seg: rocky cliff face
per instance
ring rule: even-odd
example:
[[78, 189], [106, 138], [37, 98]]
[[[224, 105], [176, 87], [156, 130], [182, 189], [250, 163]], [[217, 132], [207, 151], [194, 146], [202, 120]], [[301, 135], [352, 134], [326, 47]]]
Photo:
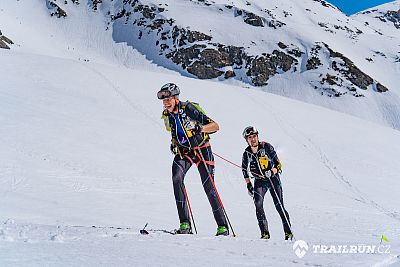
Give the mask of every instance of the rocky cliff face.
[[[131, 24], [137, 33], [137, 40], [148, 39], [153, 39], [154, 48], [160, 56], [170, 60], [184, 70], [198, 78], [203, 79], [211, 79], [216, 78], [229, 79], [237, 76], [237, 72], [243, 72], [251, 83], [257, 86], [267, 85], [268, 78], [278, 73], [278, 69], [288, 72], [297, 60], [288, 54], [287, 52], [275, 50], [270, 54], [264, 53], [260, 55], [251, 55], [247, 53], [244, 47], [239, 47], [227, 44], [214, 42], [212, 35], [188, 29], [176, 24], [174, 19], [164, 16], [165, 8], [157, 7], [153, 5], [144, 5], [135, 0], [126, 0], [123, 5], [115, 14], [110, 16], [112, 23], [122, 23], [126, 26]], [[250, 12], [227, 5], [224, 8], [235, 16], [241, 17], [245, 23], [254, 27], [280, 27], [284, 24], [273, 19], [262, 18]]]
[[361, 14], [370, 14], [374, 16], [376, 18], [385, 23], [387, 23], [388, 22], [393, 24], [393, 25], [396, 29], [400, 29], [400, 9], [398, 10], [389, 10], [385, 12], [382, 12], [377, 9], [372, 9], [374, 10], [370, 10], [362, 12]]
[[[200, 79], [235, 79], [256, 86], [268, 86], [270, 80], [278, 75], [291, 73], [314, 78], [310, 82], [310, 87], [319, 92], [322, 96], [335, 97], [346, 95], [362, 97], [365, 90], [380, 93], [387, 92], [388, 88], [365, 72], [345, 54], [337, 51], [331, 46], [322, 41], [314, 41], [305, 45], [300, 42], [291, 42], [286, 39], [281, 41], [268, 41], [268, 45], [263, 50], [254, 40], [243, 40], [241, 46], [215, 38], [215, 33], [192, 29], [171, 15], [169, 2], [154, 2], [147, 0], [118, 0], [107, 2], [100, 0], [88, 0], [88, 7], [94, 12], [101, 12], [106, 15], [107, 25], [106, 30], [113, 31], [113, 36], [117, 42], [126, 42], [144, 54], [151, 60], [156, 60], [160, 64], [179, 71], [186, 75], [192, 76]], [[271, 9], [259, 9], [258, 13], [253, 5], [248, 2], [245, 7], [232, 4], [217, 4], [213, 1], [203, 0], [188, 1], [198, 6], [231, 18], [234, 23], [240, 22], [247, 27], [247, 31], [262, 29], [269, 29], [269, 33], [279, 30], [283, 37], [288, 26], [286, 20], [290, 20], [294, 16], [293, 12], [283, 10], [281, 14]], [[341, 34], [356, 43], [362, 37], [365, 29], [360, 28], [340, 19], [316, 22], [316, 27], [330, 35]], [[60, 18], [67, 18], [67, 13], [62, 7], [83, 5], [79, 0], [46, 0], [51, 15]], [[384, 13], [380, 19], [390, 21], [397, 27], [399, 20], [398, 11]], [[338, 12], [336, 7], [322, 0], [312, 0], [325, 8]], [[226, 34], [232, 34], [233, 30], [230, 25], [226, 25]], [[317, 14], [314, 10], [306, 8], [306, 12]], [[256, 53], [251, 46], [258, 46]], [[217, 32], [218, 36], [224, 35], [224, 32]], [[371, 63], [371, 57], [365, 60]]]
[[[55, 16], [59, 18], [64, 17], [64, 18], [67, 17], [67, 13], [58, 5], [56, 4], [56, 0], [52, 1], [53, 0], [46, 0], [46, 4], [50, 12], [51, 17], [52, 16]], [[71, 2], [74, 3], [75, 1]]]
[[6, 49], [10, 49], [10, 46], [8, 46], [13, 44], [13, 41], [7, 37], [2, 34], [1, 29], [0, 31], [0, 48]]
[[[328, 84], [323, 78], [329, 73], [321, 73], [319, 83], [314, 83], [314, 89], [320, 90], [322, 95], [334, 96], [338, 97], [348, 93], [356, 97], [363, 96], [362, 91], [369, 88], [379, 92], [386, 92], [387, 88], [362, 71], [346, 56], [333, 50], [326, 45], [315, 44], [311, 51], [306, 50], [289, 43], [279, 42], [275, 43], [275, 49], [257, 54], [250, 53], [246, 47], [233, 45], [214, 41], [212, 34], [193, 30], [177, 24], [174, 18], [165, 14], [166, 8], [142, 3], [137, 0], [125, 0], [121, 6], [115, 10], [115, 14], [110, 14], [110, 24], [134, 28], [133, 33], [137, 35], [137, 39], [148, 43], [159, 57], [165, 57], [186, 72], [200, 79], [237, 79], [255, 86], [267, 86], [270, 78], [282, 73], [300, 73], [311, 70], [318, 70], [321, 65], [330, 71], [329, 77], [337, 77], [337, 82]], [[274, 29], [285, 27], [285, 23], [279, 20], [268, 10], [264, 11], [265, 16], [260, 16], [244, 9], [229, 5], [218, 7], [221, 12], [230, 13], [252, 27], [270, 27]], [[320, 23], [320, 27], [330, 32], [343, 31], [352, 39], [357, 39], [363, 32], [355, 27], [337, 25], [332, 23], [326, 24]], [[198, 1], [200, 5], [213, 6], [210, 2]], [[318, 1], [328, 8], [335, 8], [323, 1]], [[306, 70], [302, 69], [301, 62], [307, 61]], [[334, 85], [341, 86], [348, 91], [338, 90]], [[292, 16], [288, 11], [285, 16]]]

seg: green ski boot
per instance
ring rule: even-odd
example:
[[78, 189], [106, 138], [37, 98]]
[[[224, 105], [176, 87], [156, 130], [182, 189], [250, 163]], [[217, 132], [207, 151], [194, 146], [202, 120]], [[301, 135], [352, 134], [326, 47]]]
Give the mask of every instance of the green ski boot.
[[261, 234], [261, 239], [265, 239], [266, 240], [270, 239], [270, 233], [267, 231], [263, 232]]
[[224, 236], [228, 236], [229, 234], [229, 229], [225, 226], [218, 226], [216, 236], [220, 236], [220, 235]]
[[181, 225], [180, 226], [178, 230], [176, 230], [176, 234], [193, 234], [192, 231], [190, 224], [191, 223], [184, 222], [179, 224]]
[[285, 240], [291, 240], [289, 241], [293, 240], [293, 233], [291, 232], [285, 232]]

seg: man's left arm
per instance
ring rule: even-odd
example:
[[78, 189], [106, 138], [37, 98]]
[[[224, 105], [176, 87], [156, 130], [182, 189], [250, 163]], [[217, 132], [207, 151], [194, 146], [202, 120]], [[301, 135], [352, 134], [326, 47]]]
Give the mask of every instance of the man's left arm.
[[270, 157], [273, 164], [273, 166], [271, 170], [272, 171], [274, 175], [281, 172], [281, 169], [282, 165], [273, 146], [270, 144], [268, 144], [270, 153]]
[[218, 131], [219, 129], [219, 125], [215, 122], [214, 121], [210, 123], [202, 126], [200, 130], [200, 133], [214, 133]]
[[197, 129], [195, 129], [201, 133], [213, 133], [219, 130], [219, 125], [205, 114], [204, 113], [199, 111], [193, 104], [189, 103], [187, 107], [190, 111], [190, 115], [188, 112], [188, 115], [193, 119], [200, 123], [196, 125]]

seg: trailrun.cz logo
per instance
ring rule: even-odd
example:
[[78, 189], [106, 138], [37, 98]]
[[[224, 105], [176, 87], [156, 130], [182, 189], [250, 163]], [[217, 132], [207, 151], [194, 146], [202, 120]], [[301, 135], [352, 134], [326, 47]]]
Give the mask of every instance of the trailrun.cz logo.
[[306, 241], [302, 240], [297, 240], [293, 245], [293, 249], [296, 255], [300, 258], [302, 258], [309, 252], [316, 254], [390, 254], [390, 245], [382, 245], [384, 244], [376, 245], [367, 245], [363, 244], [353, 245], [335, 245], [317, 244], [310, 246]]

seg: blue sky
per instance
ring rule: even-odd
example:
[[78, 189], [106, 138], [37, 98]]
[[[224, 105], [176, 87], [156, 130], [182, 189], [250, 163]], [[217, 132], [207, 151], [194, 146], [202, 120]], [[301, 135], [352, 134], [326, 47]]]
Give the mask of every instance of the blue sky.
[[392, 1], [384, 0], [326, 0], [329, 2], [340, 8], [346, 15], [350, 15], [369, 8], [372, 7], [386, 3]]

